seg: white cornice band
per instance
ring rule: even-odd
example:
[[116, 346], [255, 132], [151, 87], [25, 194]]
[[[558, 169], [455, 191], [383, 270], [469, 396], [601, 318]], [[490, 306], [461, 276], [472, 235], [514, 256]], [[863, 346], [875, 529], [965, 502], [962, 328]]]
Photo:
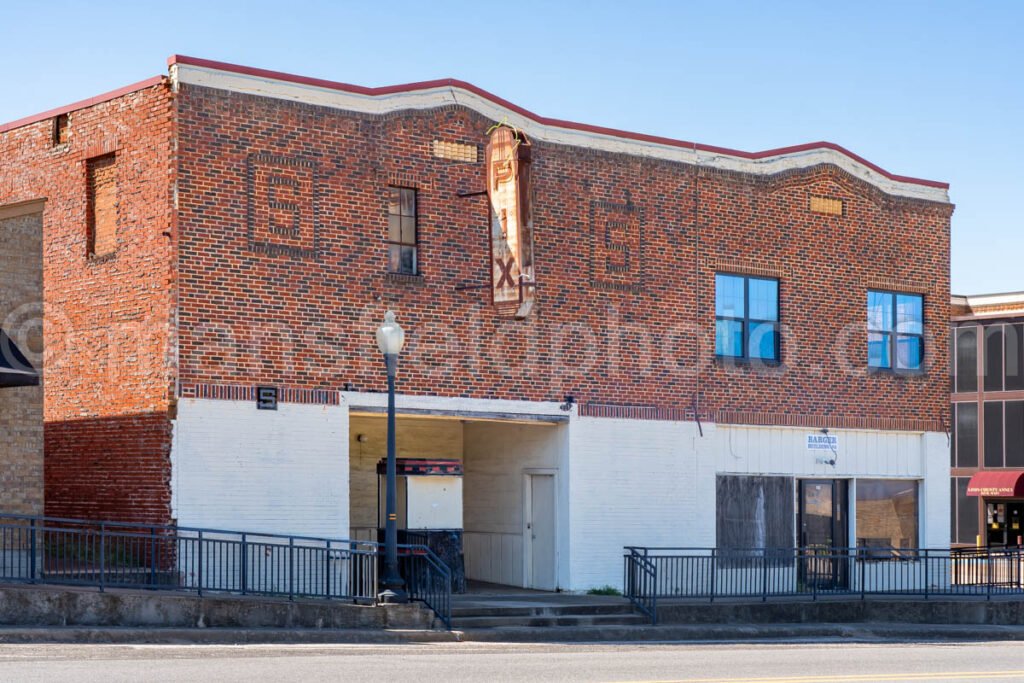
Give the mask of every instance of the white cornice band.
[[892, 179], [836, 150], [828, 148], [816, 148], [754, 159], [682, 147], [541, 123], [468, 90], [459, 87], [445, 86], [376, 95], [367, 95], [325, 87], [180, 63], [171, 65], [170, 74], [173, 85], [188, 84], [369, 114], [380, 114], [411, 109], [430, 109], [454, 104], [464, 106], [494, 121], [504, 121], [523, 130], [531, 138], [550, 143], [653, 158], [757, 175], [767, 175], [824, 164], [832, 164], [891, 195], [949, 203], [948, 191], [943, 188]]

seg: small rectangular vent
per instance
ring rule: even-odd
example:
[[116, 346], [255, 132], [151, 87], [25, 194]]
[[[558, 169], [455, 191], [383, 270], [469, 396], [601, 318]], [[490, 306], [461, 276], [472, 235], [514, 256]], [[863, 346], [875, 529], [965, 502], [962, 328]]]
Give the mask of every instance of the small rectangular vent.
[[451, 142], [438, 140], [433, 140], [433, 156], [437, 158], [446, 159], [459, 162], [468, 163], [477, 163], [479, 159], [478, 147], [474, 145]]
[[843, 200], [812, 196], [810, 199], [810, 211], [812, 212], [830, 215], [844, 216], [844, 204]]

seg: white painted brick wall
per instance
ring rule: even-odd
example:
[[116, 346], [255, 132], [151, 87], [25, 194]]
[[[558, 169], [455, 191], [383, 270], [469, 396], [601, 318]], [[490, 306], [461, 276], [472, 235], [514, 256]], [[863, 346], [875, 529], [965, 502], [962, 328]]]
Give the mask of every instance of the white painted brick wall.
[[[623, 547], [627, 545], [669, 546], [705, 546], [713, 543], [714, 521], [714, 469], [712, 459], [697, 459], [694, 443], [697, 432], [695, 423], [577, 417], [571, 422], [569, 439], [571, 591], [606, 585], [621, 588]], [[711, 489], [710, 505], [699, 493]]]
[[836, 467], [815, 462], [817, 454], [806, 450], [806, 435], [816, 430], [786, 428], [703, 425], [704, 437], [698, 437], [695, 423], [585, 418], [573, 418], [569, 437], [571, 591], [609, 584], [619, 588], [622, 580], [622, 550], [625, 545], [711, 547], [715, 545], [715, 478], [717, 473], [780, 475], [802, 477], [914, 478], [921, 481], [921, 544], [932, 548], [949, 547], [949, 453], [945, 434], [842, 430], [831, 432], [841, 437]]
[[280, 404], [277, 411], [257, 410], [254, 402], [193, 399], [180, 399], [172, 452], [172, 510], [180, 525], [346, 538], [349, 533], [348, 413], [347, 407], [291, 404]]

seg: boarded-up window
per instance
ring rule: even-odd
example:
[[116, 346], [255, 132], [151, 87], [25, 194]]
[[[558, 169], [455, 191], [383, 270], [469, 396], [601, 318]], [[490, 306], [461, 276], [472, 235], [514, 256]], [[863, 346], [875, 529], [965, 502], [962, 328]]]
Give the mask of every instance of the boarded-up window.
[[794, 481], [791, 477], [719, 475], [716, 481], [716, 533], [720, 562], [723, 566], [742, 567], [753, 563], [759, 565], [766, 556], [772, 565], [782, 565], [791, 559], [791, 549], [794, 544], [795, 522], [794, 497]]
[[90, 256], [100, 256], [113, 253], [116, 249], [117, 203], [116, 157], [112, 154], [87, 160], [87, 210], [88, 252]]
[[69, 140], [69, 115], [65, 113], [56, 116], [53, 121], [53, 145], [56, 146], [67, 144]]

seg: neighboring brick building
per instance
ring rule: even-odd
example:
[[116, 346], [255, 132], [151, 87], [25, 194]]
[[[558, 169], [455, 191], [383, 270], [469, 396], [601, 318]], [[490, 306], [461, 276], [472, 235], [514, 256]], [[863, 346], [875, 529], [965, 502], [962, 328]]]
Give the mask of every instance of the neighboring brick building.
[[41, 204], [29, 203], [0, 209], [0, 502], [0, 509], [9, 513], [36, 515], [43, 514], [43, 391], [38, 374], [42, 364], [42, 329], [39, 306], [42, 293], [42, 235]]
[[[168, 76], [0, 128], [0, 206], [45, 198], [47, 511], [56, 514], [342, 535], [373, 528], [385, 374], [372, 337], [385, 309], [394, 309], [409, 338], [399, 366], [399, 454], [463, 460], [466, 565], [469, 578], [573, 590], [619, 581], [622, 545], [894, 544], [940, 546], [948, 542], [948, 369], [944, 338], [949, 320], [949, 203], [945, 184], [892, 175], [833, 144], [818, 143], [754, 154], [546, 119], [457, 80], [370, 89], [176, 56]], [[278, 388], [278, 411], [256, 410], [257, 386]], [[68, 114], [66, 142], [56, 143], [62, 115]]]
[[1024, 545], [1024, 292], [1011, 293], [952, 297], [952, 333], [951, 344], [953, 369], [952, 394], [951, 475], [951, 540], [955, 546], [1019, 547]]

